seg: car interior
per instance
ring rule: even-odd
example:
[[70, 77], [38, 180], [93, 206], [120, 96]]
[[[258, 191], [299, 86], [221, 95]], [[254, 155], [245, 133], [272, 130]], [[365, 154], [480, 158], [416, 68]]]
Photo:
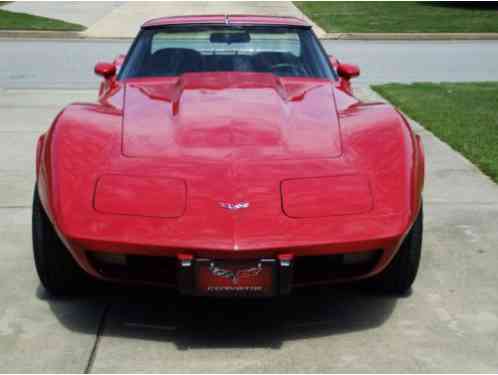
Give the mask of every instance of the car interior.
[[236, 53], [224, 54], [217, 54], [215, 53], [204, 55], [194, 49], [182, 48], [164, 48], [154, 52], [146, 58], [141, 74], [143, 76], [174, 76], [192, 72], [215, 72], [219, 71], [240, 72], [250, 72], [271, 73], [283, 76], [304, 76], [308, 75], [306, 68], [299, 58], [288, 52], [260, 52], [253, 55]]

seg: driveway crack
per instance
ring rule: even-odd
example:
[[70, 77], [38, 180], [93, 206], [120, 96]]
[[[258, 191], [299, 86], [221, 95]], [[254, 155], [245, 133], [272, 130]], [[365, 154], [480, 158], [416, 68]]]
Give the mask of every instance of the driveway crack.
[[85, 369], [84, 374], [88, 374], [92, 372], [93, 367], [97, 353], [101, 338], [104, 331], [108, 313], [110, 309], [111, 305], [110, 303], [105, 306], [100, 320], [98, 325], [94, 343], [87, 363]]

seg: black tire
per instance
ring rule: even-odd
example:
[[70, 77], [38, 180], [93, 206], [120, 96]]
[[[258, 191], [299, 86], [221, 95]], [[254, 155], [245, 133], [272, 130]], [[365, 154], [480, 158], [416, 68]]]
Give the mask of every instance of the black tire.
[[43, 208], [39, 198], [37, 189], [35, 186], [32, 213], [32, 236], [35, 266], [41, 283], [48, 292], [54, 296], [72, 296], [81, 293], [91, 280], [87, 274], [83, 271], [73, 258], [69, 251], [60, 240]]
[[421, 208], [418, 216], [409, 233], [406, 237], [394, 258], [388, 266], [379, 274], [371, 280], [371, 284], [376, 290], [389, 293], [402, 294], [406, 294], [410, 289], [416, 277], [419, 266], [421, 256], [423, 232], [423, 209]]

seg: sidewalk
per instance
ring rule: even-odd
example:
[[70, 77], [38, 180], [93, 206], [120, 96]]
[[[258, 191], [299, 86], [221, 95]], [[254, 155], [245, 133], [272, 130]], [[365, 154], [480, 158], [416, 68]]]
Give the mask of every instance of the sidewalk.
[[77, 1], [65, 2], [55, 1], [51, 2], [47, 1], [35, 2], [16, 2], [6, 4], [1, 7], [2, 10], [21, 13], [26, 13], [38, 16], [51, 18], [78, 24], [89, 27], [107, 15], [115, 9], [124, 5], [126, 3], [120, 2], [101, 1], [95, 2], [85, 2]]
[[472, 40], [498, 40], [498, 33], [326, 33], [320, 37], [320, 39], [329, 40], [342, 40], [385, 41], [421, 41], [426, 40], [433, 41]]
[[291, 16], [304, 19], [312, 25], [315, 32], [319, 37], [326, 35], [324, 31], [305, 16], [299, 9], [294, 6], [292, 2], [285, 2], [257, 1], [255, 2], [164, 2], [160, 3], [152, 2], [128, 2], [121, 6], [116, 8], [82, 33], [82, 36], [94, 38], [133, 38], [139, 30], [139, 28], [146, 20], [159, 17], [185, 15], [230, 14], [268, 15], [279, 16]]
[[88, 29], [82, 32], [0, 30], [0, 38], [28, 38], [73, 39], [85, 38], [94, 39], [133, 39], [144, 21], [152, 18], [183, 15], [232, 14], [239, 14], [285, 16], [297, 17], [305, 20], [312, 25], [314, 31], [320, 39], [331, 40], [498, 40], [498, 33], [327, 33], [304, 14], [290, 1], [238, 1], [234, 2], [222, 1], [209, 1], [187, 2], [176, 1], [160, 2], [113, 2], [109, 1], [97, 2], [43, 2], [14, 2], [3, 5], [2, 9], [15, 12], [25, 13], [52, 18], [83, 25]]

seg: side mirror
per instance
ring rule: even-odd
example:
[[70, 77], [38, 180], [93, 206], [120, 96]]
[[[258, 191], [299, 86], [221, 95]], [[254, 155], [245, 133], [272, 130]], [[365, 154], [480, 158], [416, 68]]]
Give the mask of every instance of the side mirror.
[[339, 76], [347, 80], [356, 77], [360, 75], [360, 70], [358, 66], [357, 65], [349, 64], [344, 64], [340, 63], [337, 67], [337, 72]]
[[112, 77], [116, 74], [116, 66], [113, 64], [100, 62], [95, 65], [95, 69], [94, 70], [95, 74], [96, 74], [105, 78], [106, 79], [108, 79]]

